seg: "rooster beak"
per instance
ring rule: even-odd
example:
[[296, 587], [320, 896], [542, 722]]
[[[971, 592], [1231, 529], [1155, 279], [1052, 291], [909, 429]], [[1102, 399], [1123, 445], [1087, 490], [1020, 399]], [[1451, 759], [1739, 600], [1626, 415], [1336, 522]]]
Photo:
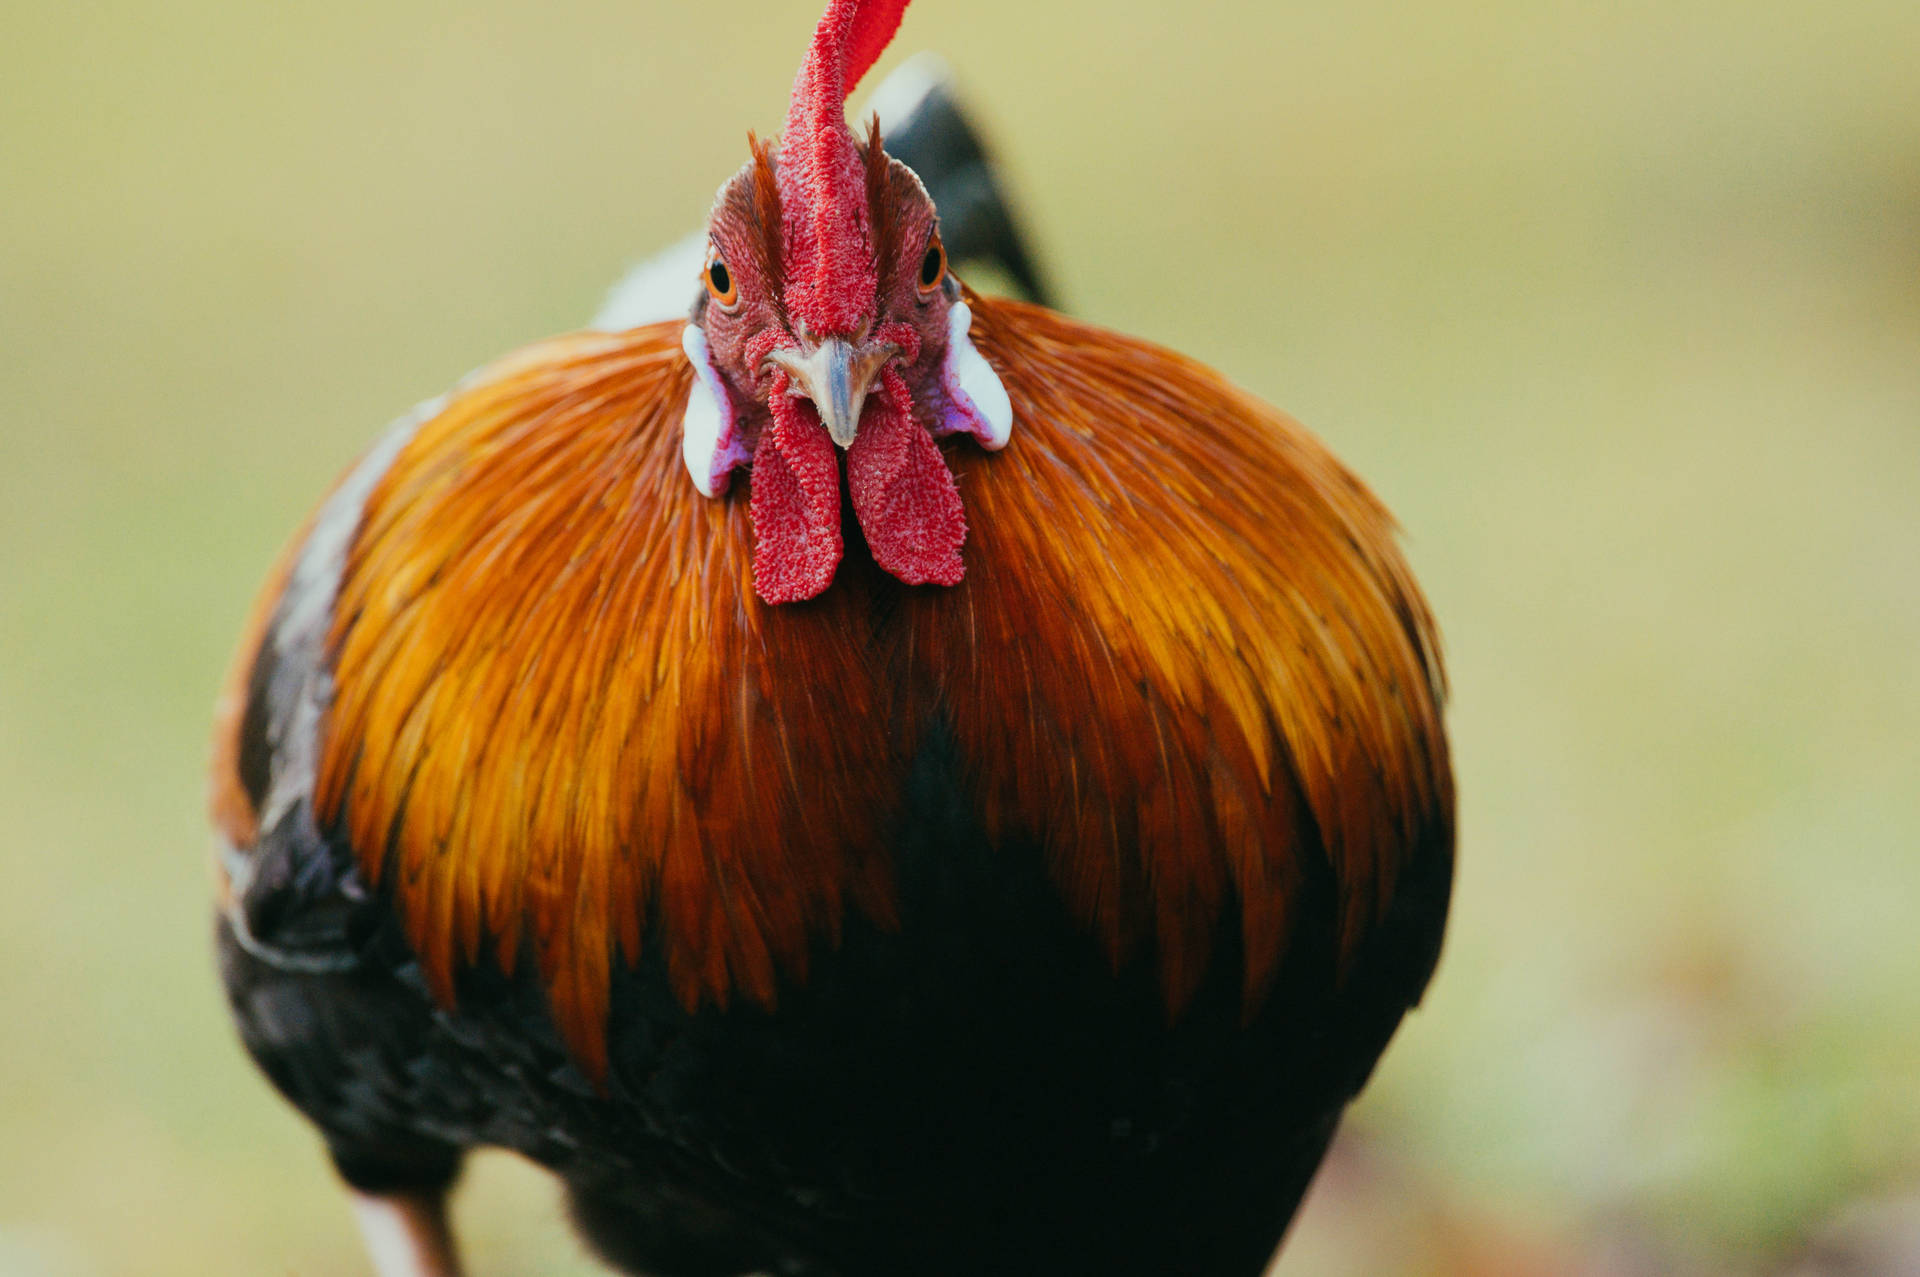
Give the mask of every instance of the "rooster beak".
[[865, 342], [858, 346], [841, 338], [827, 338], [805, 354], [786, 348], [774, 349], [765, 360], [788, 373], [791, 393], [811, 399], [832, 440], [843, 449], [849, 447], [855, 438], [864, 402], [872, 383], [884, 365], [899, 353], [897, 345], [883, 341]]

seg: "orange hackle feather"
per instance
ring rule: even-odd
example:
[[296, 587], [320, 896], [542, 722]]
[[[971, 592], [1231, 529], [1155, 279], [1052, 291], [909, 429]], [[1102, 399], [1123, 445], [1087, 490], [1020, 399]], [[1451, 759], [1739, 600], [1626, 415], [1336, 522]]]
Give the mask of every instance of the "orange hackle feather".
[[1433, 625], [1379, 501], [1301, 426], [1191, 359], [1039, 308], [971, 295], [974, 342], [1005, 383], [1019, 429], [1002, 454], [952, 453], [976, 542], [963, 598], [916, 597], [923, 657], [943, 670], [963, 755], [993, 762], [975, 773], [989, 832], [1043, 832], [1057, 882], [1116, 959], [1152, 935], [1170, 1008], [1176, 1011], [1204, 974], [1222, 910], [1237, 901], [1248, 1009], [1260, 1001], [1282, 958], [1303, 860], [1319, 842], [1339, 885], [1343, 961], [1388, 904], [1399, 868], [1418, 851], [1451, 853], [1452, 787], [1441, 715], [1444, 681]]
[[1032, 307], [968, 294], [975, 343], [1006, 384], [1019, 430], [1003, 453], [949, 446], [975, 538], [967, 580], [953, 589], [907, 589], [867, 565], [803, 606], [766, 607], [753, 594], [747, 501], [701, 499], [680, 468], [678, 426], [690, 380], [674, 324], [553, 340], [493, 367], [423, 424], [370, 495], [347, 560], [329, 636], [335, 698], [323, 728], [315, 809], [391, 896], [437, 996], [452, 1003], [461, 969], [490, 957], [510, 970], [529, 945], [562, 1036], [589, 1077], [604, 1077], [612, 965], [657, 952], [682, 1003], [774, 1002], [782, 983], [804, 981], [812, 945], [835, 943], [850, 910], [883, 929], [900, 925], [887, 850], [923, 731], [949, 723], [967, 792], [990, 838], [1042, 846], [1057, 890], [1116, 967], [1148, 954], [1176, 1015], [1232, 923], [1242, 935], [1244, 1004], [1256, 1009], [1283, 962], [1304, 875], [1321, 860], [1338, 888], [1341, 953], [1351, 955], [1390, 903], [1399, 871], [1416, 853], [1451, 855], [1452, 789], [1441, 719], [1443, 680], [1431, 622], [1379, 502], [1301, 427], [1193, 360]]
[[838, 714], [870, 714], [860, 644], [812, 642], [814, 624], [857, 633], [859, 605], [846, 593], [803, 616], [769, 613], [752, 597], [745, 504], [701, 499], [679, 465], [677, 430], [690, 379], [675, 324], [553, 341], [494, 370], [422, 427], [372, 494], [347, 563], [331, 638], [337, 691], [321, 759], [316, 807], [323, 820], [341, 819], [366, 874], [390, 887], [435, 993], [451, 1003], [457, 970], [488, 948], [510, 970], [523, 943], [530, 943], [560, 1031], [589, 1076], [603, 1076], [611, 961], [637, 962], [652, 917], [674, 990], [689, 1005], [739, 994], [771, 1006], [777, 968], [803, 973], [812, 940], [834, 934], [849, 903], [886, 922], [892, 899], [863, 786], [801, 788], [791, 782], [798, 768], [854, 777], [883, 775], [885, 738], [837, 731]]

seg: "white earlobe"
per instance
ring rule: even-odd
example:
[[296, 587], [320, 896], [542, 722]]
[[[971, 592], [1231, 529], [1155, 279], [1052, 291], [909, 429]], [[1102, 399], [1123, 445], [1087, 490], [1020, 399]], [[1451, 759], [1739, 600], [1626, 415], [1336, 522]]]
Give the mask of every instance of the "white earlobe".
[[952, 406], [941, 434], [963, 431], [973, 434], [981, 445], [988, 450], [1002, 449], [1010, 439], [1013, 414], [1009, 397], [997, 374], [970, 341], [971, 309], [965, 302], [958, 302], [950, 309], [948, 341], [942, 373], [944, 387]]
[[682, 456], [694, 486], [706, 497], [716, 497], [726, 490], [731, 470], [751, 459], [738, 440], [728, 391], [712, 363], [703, 330], [691, 322], [683, 329], [682, 347], [696, 375], [690, 390], [683, 425]]

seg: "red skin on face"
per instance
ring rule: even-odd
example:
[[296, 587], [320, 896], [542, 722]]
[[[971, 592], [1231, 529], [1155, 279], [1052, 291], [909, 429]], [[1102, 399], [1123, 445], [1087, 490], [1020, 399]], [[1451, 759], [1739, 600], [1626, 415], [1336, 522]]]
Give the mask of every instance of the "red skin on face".
[[882, 51], [897, 27], [906, 0], [833, 0], [818, 26], [799, 74], [777, 163], [761, 152], [721, 195], [709, 233], [738, 290], [730, 305], [708, 304], [701, 318], [715, 367], [726, 384], [738, 435], [754, 448], [751, 513], [755, 524], [755, 592], [769, 604], [814, 598], [830, 585], [841, 555], [838, 463], [812, 404], [790, 396], [786, 374], [771, 375], [764, 361], [772, 348], [808, 346], [827, 337], [891, 342], [899, 352], [875, 381], [846, 460], [855, 516], [879, 565], [908, 584], [958, 584], [964, 572], [965, 513], [931, 428], [946, 407], [940, 374], [947, 346], [948, 313], [959, 292], [949, 279], [922, 287], [921, 264], [935, 239], [936, 213], [916, 177], [881, 151], [877, 131], [860, 148], [844, 121], [845, 95]]

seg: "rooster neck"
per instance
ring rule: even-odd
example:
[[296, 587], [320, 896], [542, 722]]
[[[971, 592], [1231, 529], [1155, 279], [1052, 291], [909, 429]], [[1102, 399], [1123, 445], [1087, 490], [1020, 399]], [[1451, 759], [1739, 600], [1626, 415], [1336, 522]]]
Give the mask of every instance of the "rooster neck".
[[[280, 774], [306, 751], [315, 819], [393, 903], [432, 987], [449, 1005], [475, 963], [534, 964], [563, 1037], [589, 1076], [604, 1075], [611, 974], [652, 954], [682, 1006], [775, 1005], [855, 925], [901, 928], [897, 850], [920, 823], [963, 813], [983, 843], [1042, 862], [1077, 933], [1115, 970], [1150, 959], [1170, 1015], [1178, 1015], [1218, 961], [1232, 961], [1250, 1012], [1269, 988], [1300, 925], [1329, 929], [1348, 963], [1385, 915], [1411, 857], [1451, 859], [1451, 798], [1430, 634], [1381, 508], [1305, 434], [1192, 363], [1026, 308], [981, 304], [981, 349], [1005, 377], [1026, 434], [994, 457], [958, 444], [948, 454], [975, 514], [975, 568], [952, 590], [905, 587], [856, 551], [826, 593], [804, 604], [768, 608], [753, 597], [746, 501], [700, 499], [680, 474], [675, 431], [690, 380], [672, 326], [560, 341], [496, 366], [410, 432], [375, 475], [349, 484], [352, 519], [322, 515], [259, 652], [285, 655], [297, 616], [318, 622], [298, 646], [323, 676], [296, 745], [258, 714], [233, 722], [235, 777], [217, 788], [237, 842], [274, 785], [243, 759], [272, 750]], [[1328, 873], [1333, 915], [1302, 919], [1303, 884]], [[339, 553], [318, 548], [328, 527], [352, 531]]]

